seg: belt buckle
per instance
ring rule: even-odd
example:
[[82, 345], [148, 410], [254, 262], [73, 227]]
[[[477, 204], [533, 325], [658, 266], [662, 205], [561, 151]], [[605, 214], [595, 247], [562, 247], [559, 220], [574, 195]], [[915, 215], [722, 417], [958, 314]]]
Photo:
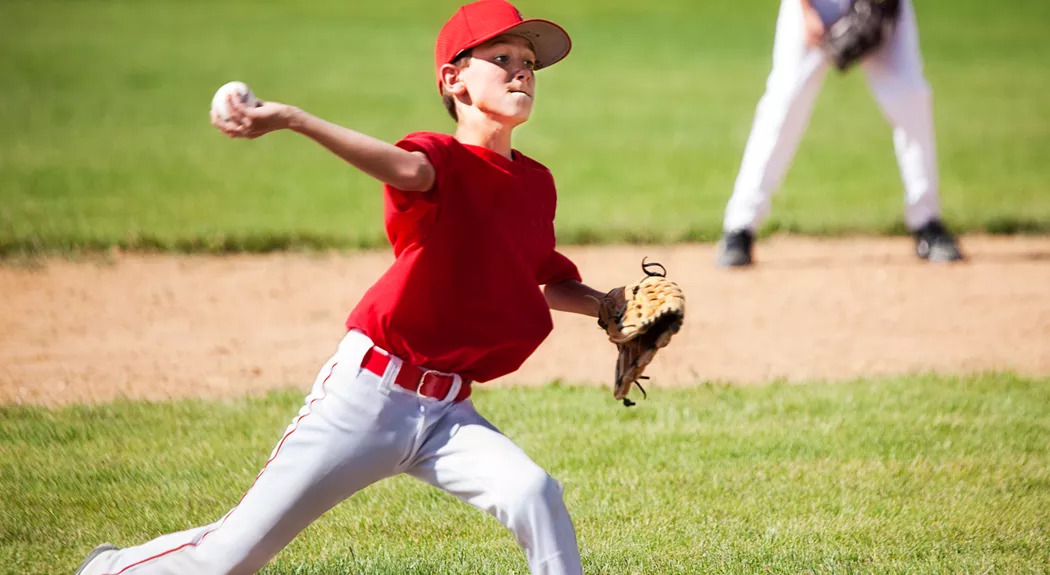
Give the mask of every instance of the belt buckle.
[[426, 380], [427, 375], [433, 374], [436, 375], [441, 375], [441, 372], [435, 371], [436, 370], [424, 369], [420, 377], [415, 391], [418, 395], [422, 395], [421, 390]]
[[441, 377], [448, 377], [452, 378], [452, 383], [449, 388], [444, 397], [434, 397], [430, 398], [444, 403], [445, 402], [455, 401], [462, 389], [463, 381], [460, 375], [455, 373], [447, 373], [429, 369], [424, 369], [416, 388], [416, 394], [425, 397], [431, 397], [420, 393], [427, 376], [432, 374]]

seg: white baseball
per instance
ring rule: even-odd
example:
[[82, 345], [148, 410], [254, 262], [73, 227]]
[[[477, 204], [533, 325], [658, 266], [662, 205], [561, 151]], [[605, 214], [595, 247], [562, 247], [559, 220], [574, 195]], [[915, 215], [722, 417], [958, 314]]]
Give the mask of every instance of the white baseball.
[[222, 120], [230, 120], [230, 111], [227, 99], [227, 95], [232, 95], [243, 103], [245, 107], [255, 107], [260, 103], [249, 88], [244, 82], [236, 81], [226, 83], [220, 87], [213, 97], [211, 105], [212, 109]]

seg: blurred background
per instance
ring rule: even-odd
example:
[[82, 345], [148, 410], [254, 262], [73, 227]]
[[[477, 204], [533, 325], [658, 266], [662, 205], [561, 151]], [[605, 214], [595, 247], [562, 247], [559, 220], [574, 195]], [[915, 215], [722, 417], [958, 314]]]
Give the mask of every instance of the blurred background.
[[[414, 130], [452, 131], [433, 84], [432, 49], [437, 30], [459, 3], [449, 0], [253, 2], [4, 0], [0, 5], [0, 254], [117, 246], [182, 251], [261, 251], [290, 247], [383, 247], [380, 186], [299, 136], [278, 133], [253, 142], [229, 142], [208, 124], [209, 99], [220, 85], [233, 79], [247, 82], [260, 98], [293, 103], [321, 117], [392, 142]], [[536, 111], [515, 146], [551, 167], [560, 189], [558, 232], [562, 243], [715, 240], [770, 63], [778, 1], [519, 0], [524, 16], [554, 19], [569, 31], [575, 44], [568, 60], [540, 73]], [[1043, 232], [1050, 230], [1050, 97], [1050, 1], [916, 0], [927, 77], [933, 88], [945, 218], [960, 231]], [[829, 75], [810, 126], [765, 229], [819, 234], [902, 233], [902, 191], [888, 129], [860, 73]]]

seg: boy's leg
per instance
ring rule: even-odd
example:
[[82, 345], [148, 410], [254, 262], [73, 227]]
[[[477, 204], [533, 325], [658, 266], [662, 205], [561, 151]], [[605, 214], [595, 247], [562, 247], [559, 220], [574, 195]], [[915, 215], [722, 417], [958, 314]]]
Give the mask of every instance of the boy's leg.
[[150, 542], [106, 555], [91, 563], [84, 575], [123, 575], [168, 574], [175, 575], [248, 574], [257, 572], [302, 530], [330, 508], [371, 483], [394, 474], [414, 441], [418, 413], [406, 402], [395, 404], [380, 388], [380, 377], [360, 369], [362, 357], [372, 343], [365, 336], [351, 333], [321, 371], [302, 409], [278, 442], [266, 464], [240, 502], [220, 520], [210, 525], [164, 536]]
[[941, 215], [938, 194], [939, 183], [932, 112], [932, 93], [923, 73], [917, 26], [913, 6], [909, 0], [902, 0], [900, 15], [895, 32], [889, 42], [862, 63], [869, 84], [884, 114], [893, 127], [893, 139], [898, 162], [905, 189], [906, 211], [905, 219], [909, 228], [914, 231]]
[[573, 524], [563, 500], [561, 485], [534, 462], [517, 446], [477, 412], [470, 400], [450, 406], [428, 434], [408, 474], [448, 492], [464, 501], [493, 515], [512, 532], [525, 553], [532, 574], [577, 575], [583, 572]]
[[807, 45], [805, 41], [802, 7], [800, 0], [783, 0], [777, 22], [773, 58], [773, 68], [767, 80], [766, 91], [759, 102], [732, 195], [727, 206], [723, 225], [724, 231], [756, 230], [769, 211], [771, 198], [781, 183], [805, 131], [827, 70], [827, 66], [819, 49]]

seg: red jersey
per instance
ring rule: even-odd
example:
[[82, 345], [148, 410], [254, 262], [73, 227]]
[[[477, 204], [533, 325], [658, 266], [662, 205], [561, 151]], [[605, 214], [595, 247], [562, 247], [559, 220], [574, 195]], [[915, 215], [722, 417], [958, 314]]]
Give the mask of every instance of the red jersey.
[[459, 375], [477, 381], [487, 381], [517, 370], [553, 329], [550, 311], [539, 285], [581, 278], [575, 264], [555, 250], [554, 218], [556, 207], [556, 190], [551, 173], [544, 166], [515, 151], [513, 161], [485, 148], [462, 144], [449, 135], [421, 132], [408, 135], [396, 145], [406, 150], [424, 152], [435, 169], [435, 185], [427, 192], [404, 191], [384, 186], [385, 228], [397, 259], [387, 272], [369, 289], [346, 321], [347, 329], [360, 328], [380, 347], [415, 365]]

